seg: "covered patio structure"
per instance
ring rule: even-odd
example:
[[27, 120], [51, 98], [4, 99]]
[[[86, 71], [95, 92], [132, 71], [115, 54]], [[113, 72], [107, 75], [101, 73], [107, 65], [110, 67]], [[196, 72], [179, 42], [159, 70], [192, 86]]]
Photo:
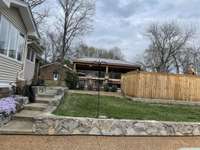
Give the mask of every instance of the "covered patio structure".
[[121, 87], [121, 75], [128, 72], [132, 71], [141, 70], [140, 66], [138, 65], [133, 64], [129, 62], [118, 60], [107, 59], [101, 58], [81, 58], [73, 61], [73, 70], [79, 74], [79, 87], [82, 88], [90, 90], [97, 90], [98, 88], [98, 84], [100, 84], [100, 88], [103, 89], [103, 86], [107, 84], [109, 87], [116, 86], [119, 90]]

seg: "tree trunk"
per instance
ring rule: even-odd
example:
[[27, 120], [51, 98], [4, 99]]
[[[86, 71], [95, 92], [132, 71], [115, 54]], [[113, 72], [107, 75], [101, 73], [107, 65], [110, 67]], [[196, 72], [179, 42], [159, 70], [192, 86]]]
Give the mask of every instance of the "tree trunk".
[[173, 56], [175, 64], [176, 69], [176, 73], [179, 74], [180, 73], [180, 69], [179, 65], [175, 56]]

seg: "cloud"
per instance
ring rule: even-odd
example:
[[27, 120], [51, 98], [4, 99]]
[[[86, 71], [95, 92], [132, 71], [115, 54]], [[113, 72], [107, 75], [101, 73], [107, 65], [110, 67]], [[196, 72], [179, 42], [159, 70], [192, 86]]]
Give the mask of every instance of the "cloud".
[[103, 11], [105, 16], [106, 14], [110, 16], [121, 17], [127, 18], [140, 11], [145, 11], [146, 9], [150, 9], [154, 7], [157, 3], [158, 4], [157, 0], [99, 0], [99, 1], [97, 0], [97, 4], [102, 13]]
[[127, 59], [134, 61], [133, 59], [139, 54], [142, 54], [147, 46], [148, 48], [149, 41], [143, 36], [148, 25], [154, 22], [162, 22], [175, 20], [180, 22], [184, 24], [199, 24], [200, 14], [200, 0], [97, 0], [96, 7], [96, 12], [94, 26], [94, 31], [90, 35], [86, 36], [85, 42], [86, 42], [90, 45], [107, 48], [117, 46], [121, 48]]
[[[149, 24], [156, 22], [161, 22], [170, 21], [174, 20], [186, 25], [190, 25], [191, 24], [197, 26], [199, 29], [200, 15], [200, 0], [96, 0], [96, 13], [94, 17], [94, 21], [93, 25], [94, 29], [91, 33], [85, 36], [83, 41], [89, 45], [94, 46], [105, 48], [111, 48], [116, 46], [120, 47], [128, 60], [134, 61], [134, 57], [138, 55], [143, 53], [146, 47], [147, 48], [149, 44], [148, 38], [144, 37], [145, 31]], [[51, 9], [53, 14], [59, 11], [57, 6], [52, 3], [56, 0], [47, 0]]]

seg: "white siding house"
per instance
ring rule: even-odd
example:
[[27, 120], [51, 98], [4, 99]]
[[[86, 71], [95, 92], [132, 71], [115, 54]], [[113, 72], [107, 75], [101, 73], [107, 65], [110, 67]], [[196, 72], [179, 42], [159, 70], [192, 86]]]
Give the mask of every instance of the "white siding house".
[[27, 4], [21, 0], [0, 0], [0, 87], [10, 86], [9, 84], [17, 80], [21, 80], [29, 82], [33, 79], [35, 67], [35, 60], [37, 55], [41, 55], [43, 49], [39, 45], [39, 35], [31, 12]]

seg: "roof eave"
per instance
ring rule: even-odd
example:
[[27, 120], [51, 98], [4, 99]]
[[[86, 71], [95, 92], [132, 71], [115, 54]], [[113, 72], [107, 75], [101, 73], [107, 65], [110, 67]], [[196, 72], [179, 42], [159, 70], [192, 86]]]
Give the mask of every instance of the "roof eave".
[[38, 30], [33, 17], [31, 10], [28, 5], [28, 4], [22, 1], [16, 0], [4, 0], [0, 2], [0, 6], [1, 4], [2, 6], [10, 8], [12, 6], [13, 6], [19, 9], [20, 15], [21, 13], [22, 18], [27, 30], [27, 34], [30, 35], [31, 35], [38, 39], [40, 38], [40, 36], [38, 32]]
[[0, 5], [8, 7], [10, 7], [10, 0], [2, 0], [1, 2], [0, 0]]
[[[57, 62], [53, 62], [55, 63], [50, 63], [42, 66], [40, 67], [41, 69], [44, 68], [48, 67], [55, 64], [61, 65], [61, 63]], [[72, 68], [68, 67], [70, 66], [64, 65], [63, 67], [70, 70], [71, 72], [72, 70]]]
[[[105, 64], [101, 64], [103, 65], [116, 66], [125, 67], [136, 68], [141, 69], [141, 66], [137, 65], [132, 65], [118, 64], [107, 63]], [[79, 63], [88, 65], [89, 64], [94, 65], [98, 65], [98, 62], [82, 61], [75, 61], [72, 63]]]

